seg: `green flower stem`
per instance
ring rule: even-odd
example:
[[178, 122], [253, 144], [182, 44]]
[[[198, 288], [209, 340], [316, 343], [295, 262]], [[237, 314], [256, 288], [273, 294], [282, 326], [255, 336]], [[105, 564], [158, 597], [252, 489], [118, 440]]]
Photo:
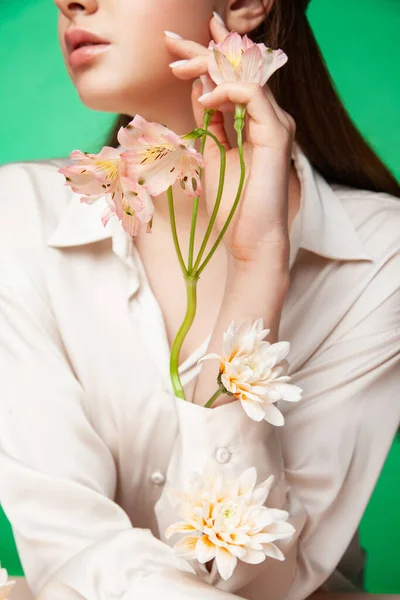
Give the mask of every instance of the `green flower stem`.
[[[194, 200], [191, 226], [189, 246], [188, 265], [188, 272], [192, 272], [193, 260], [193, 254], [196, 224], [198, 208], [199, 200], [199, 195]], [[204, 111], [203, 124], [203, 129], [206, 131], [209, 125], [213, 115], [215, 111], [212, 109], [208, 109]], [[202, 135], [200, 152], [203, 156], [206, 139], [206, 133], [202, 134]], [[201, 179], [203, 170], [200, 166], [199, 170]], [[197, 130], [194, 130], [191, 134], [195, 134]]]
[[220, 173], [219, 182], [216, 200], [211, 217], [210, 221], [197, 258], [192, 271], [199, 275], [201, 273], [197, 269], [211, 233], [212, 228], [214, 224], [222, 197], [226, 167], [226, 153], [225, 149], [216, 136], [209, 131], [205, 131], [205, 134], [212, 138], [219, 148], [220, 154]]
[[210, 408], [216, 399], [221, 395], [226, 392], [225, 388], [221, 383], [221, 385], [211, 398], [208, 401], [204, 406], [206, 408]]
[[[194, 237], [198, 206], [199, 197], [195, 198], [193, 211], [190, 238], [189, 251], [188, 270], [185, 266], [180, 249], [177, 235], [174, 210], [172, 187], [168, 188], [168, 199], [171, 227], [176, 251], [186, 283], [187, 299], [187, 309], [185, 317], [172, 345], [170, 359], [170, 375], [173, 388], [177, 397], [186, 400], [179, 374], [179, 355], [184, 340], [193, 322], [196, 313], [197, 297], [196, 293], [198, 277], [191, 274], [192, 268]], [[201, 152], [203, 155], [206, 138], [206, 133], [201, 130], [195, 130], [190, 134], [194, 137], [198, 137], [202, 136], [201, 147]], [[205, 111], [204, 116], [204, 130], [206, 130], [210, 122], [215, 111], [211, 109]], [[202, 169], [200, 169], [200, 178], [202, 173]]]
[[[217, 138], [206, 129], [212, 117], [212, 113], [205, 114], [204, 120], [205, 128], [196, 130], [192, 133], [203, 136], [201, 146], [204, 152], [206, 136], [210, 136], [219, 147], [221, 159], [220, 177], [216, 201], [207, 231], [194, 267], [192, 267], [194, 236], [198, 205], [198, 196], [195, 200], [193, 212], [190, 239], [189, 260], [190, 268], [186, 269], [180, 249], [177, 235], [174, 211], [172, 187], [168, 187], [168, 201], [172, 233], [179, 262], [186, 282], [187, 302], [187, 308], [185, 317], [172, 345], [170, 360], [170, 375], [175, 395], [179, 398], [186, 400], [183, 388], [180, 379], [178, 370], [179, 354], [184, 340], [195, 318], [197, 301], [197, 284], [200, 274], [212, 256], [221, 240], [234, 214], [242, 192], [245, 176], [245, 165], [243, 157], [242, 134], [244, 123], [245, 107], [237, 107], [235, 114], [235, 129], [237, 133], [241, 172], [237, 194], [233, 206], [226, 222], [216, 242], [201, 267], [197, 269], [212, 229], [222, 196], [226, 165], [226, 153], [224, 148]], [[226, 391], [222, 384], [204, 407], [210, 407], [217, 398]]]
[[196, 274], [200, 275], [203, 270], [208, 263], [222, 239], [232, 219], [240, 199], [243, 188], [245, 177], [245, 164], [243, 154], [242, 132], [244, 125], [244, 120], [245, 110], [242, 106], [236, 108], [234, 126], [237, 133], [237, 140], [240, 163], [241, 171], [239, 184], [237, 194], [233, 205], [227, 220], [211, 250], [201, 266], [197, 269]]
[[175, 394], [179, 398], [186, 400], [182, 384], [180, 379], [178, 370], [179, 362], [179, 354], [184, 340], [193, 322], [196, 313], [197, 297], [196, 293], [198, 278], [197, 276], [187, 275], [185, 277], [187, 297], [187, 308], [185, 317], [172, 345], [170, 360], [170, 375]]
[[178, 258], [184, 277], [188, 276], [188, 272], [184, 263], [182, 255], [179, 244], [176, 228], [173, 200], [173, 195], [172, 186], [170, 186], [167, 191], [170, 220], [172, 232], [175, 248]]

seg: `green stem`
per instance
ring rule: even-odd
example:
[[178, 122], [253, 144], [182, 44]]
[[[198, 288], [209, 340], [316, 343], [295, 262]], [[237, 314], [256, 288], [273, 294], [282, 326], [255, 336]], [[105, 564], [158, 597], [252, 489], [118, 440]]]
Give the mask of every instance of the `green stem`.
[[237, 133], [237, 140], [241, 171], [238, 189], [235, 200], [227, 220], [218, 237], [214, 245], [201, 266], [197, 269], [196, 274], [200, 275], [203, 270], [208, 263], [222, 239], [232, 219], [240, 199], [243, 188], [245, 177], [245, 163], [243, 155], [243, 150], [242, 131], [244, 124], [244, 110], [241, 106], [235, 113], [235, 121], [234, 125]]
[[185, 277], [187, 297], [187, 308], [185, 317], [172, 345], [170, 360], [170, 374], [173, 387], [176, 396], [184, 400], [186, 400], [182, 384], [181, 383], [178, 370], [179, 364], [179, 354], [184, 340], [193, 322], [196, 312], [197, 299], [196, 294], [198, 278], [197, 275], [196, 276], [189, 275]]
[[[212, 117], [212, 112], [206, 113], [204, 119], [205, 128], [196, 132], [202, 136], [201, 148], [203, 152], [206, 136], [210, 136], [219, 147], [221, 160], [219, 184], [216, 201], [209, 225], [194, 267], [192, 267], [194, 236], [199, 197], [196, 198], [194, 205], [190, 238], [189, 259], [189, 267], [187, 271], [182, 257], [177, 236], [173, 202], [172, 187], [168, 188], [168, 200], [172, 232], [176, 251], [186, 283], [187, 301], [187, 308], [185, 317], [172, 345], [170, 360], [170, 375], [175, 395], [179, 398], [186, 400], [178, 369], [179, 365], [179, 356], [182, 344], [195, 318], [197, 301], [197, 284], [200, 273], [205, 267], [221, 240], [232, 218], [241, 195], [245, 176], [245, 166], [243, 158], [242, 137], [242, 131], [244, 123], [244, 109], [240, 112], [235, 112], [235, 128], [237, 132], [241, 171], [239, 186], [235, 201], [227, 221], [211, 251], [199, 270], [196, 269], [200, 261], [213, 226], [222, 196], [226, 166], [226, 156], [225, 149], [216, 137], [206, 129]], [[221, 385], [205, 406], [210, 408], [216, 398], [225, 392], [225, 388]]]
[[[188, 270], [189, 274], [192, 270], [193, 262], [193, 254], [196, 224], [198, 208], [199, 200], [199, 195], [194, 200], [191, 226], [189, 246], [188, 265]], [[203, 129], [206, 131], [212, 118], [212, 116], [215, 111], [210, 109], [204, 111], [203, 124]], [[203, 155], [205, 146], [206, 138], [206, 133], [202, 134], [200, 153]], [[201, 179], [203, 170], [201, 167], [199, 170]]]
[[[172, 345], [170, 359], [170, 375], [173, 388], [177, 397], [186, 400], [179, 374], [179, 355], [184, 340], [193, 322], [196, 313], [197, 297], [196, 295], [198, 278], [196, 274], [191, 274], [193, 255], [193, 250], [195, 229], [199, 197], [195, 199], [192, 217], [192, 223], [190, 237], [188, 270], [185, 266], [180, 249], [176, 228], [173, 200], [172, 186], [168, 190], [168, 201], [172, 234], [176, 251], [186, 283], [187, 301], [187, 308], [185, 317]], [[205, 111], [204, 116], [204, 131], [208, 128], [210, 122], [215, 111], [211, 109]], [[196, 129], [192, 134], [202, 135], [201, 148], [201, 152], [203, 155], [206, 139], [206, 134]], [[202, 168], [200, 171], [200, 178], [202, 173]]]
[[216, 200], [211, 217], [210, 221], [197, 258], [192, 272], [199, 273], [197, 269], [211, 233], [217, 214], [222, 197], [226, 167], [226, 152], [224, 146], [219, 142], [218, 138], [209, 131], [205, 131], [205, 134], [212, 138], [219, 148], [220, 154], [220, 173], [219, 182]]
[[177, 234], [175, 218], [173, 200], [173, 193], [171, 185], [167, 191], [170, 219], [171, 227], [175, 248], [178, 258], [184, 277], [188, 276], [188, 272], [184, 263], [182, 255], [180, 248]]
[[211, 398], [208, 401], [203, 407], [210, 408], [216, 399], [221, 395], [226, 392], [225, 388], [221, 383], [221, 385]]

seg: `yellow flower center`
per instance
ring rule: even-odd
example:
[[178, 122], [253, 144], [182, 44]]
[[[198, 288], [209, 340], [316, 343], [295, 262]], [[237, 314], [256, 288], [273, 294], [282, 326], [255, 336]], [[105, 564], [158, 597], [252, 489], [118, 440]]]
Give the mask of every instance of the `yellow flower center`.
[[153, 146], [149, 146], [143, 153], [144, 157], [140, 164], [156, 162], [155, 161], [163, 158], [169, 153], [175, 151], [175, 147], [171, 144], [164, 144], [166, 145]]
[[118, 176], [119, 170], [119, 165], [117, 161], [113, 161], [95, 160], [94, 164], [99, 167], [99, 170], [106, 174], [106, 179], [112, 181]]
[[238, 71], [241, 65], [242, 59], [243, 53], [244, 55], [244, 50], [240, 48], [240, 51], [234, 54], [227, 54], [226, 57], [232, 65], [236, 73], [237, 70]]

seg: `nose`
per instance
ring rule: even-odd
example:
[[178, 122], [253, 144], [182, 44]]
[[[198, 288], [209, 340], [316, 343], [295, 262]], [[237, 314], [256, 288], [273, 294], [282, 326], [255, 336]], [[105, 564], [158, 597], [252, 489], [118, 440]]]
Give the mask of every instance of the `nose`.
[[98, 0], [81, 0], [78, 2], [72, 2], [68, 0], [54, 0], [55, 4], [58, 8], [67, 18], [71, 18], [77, 13], [85, 13], [90, 14], [96, 11], [98, 7]]

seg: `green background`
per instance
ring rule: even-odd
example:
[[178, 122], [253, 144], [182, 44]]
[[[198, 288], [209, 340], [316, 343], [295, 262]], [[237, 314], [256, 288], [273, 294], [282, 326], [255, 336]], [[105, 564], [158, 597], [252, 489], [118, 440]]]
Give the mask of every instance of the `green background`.
[[[17, 161], [66, 156], [75, 148], [97, 153], [103, 145], [114, 115], [92, 111], [83, 106], [67, 75], [57, 40], [57, 11], [51, 0], [14, 0], [0, 5], [1, 90], [0, 99], [0, 164]], [[313, 0], [308, 11], [309, 18], [338, 90], [352, 118], [376, 151], [399, 179], [400, 173], [399, 155], [400, 139], [399, 94], [400, 90], [398, 33], [400, 29], [400, 5], [398, 0]], [[400, 440], [396, 438], [361, 522], [361, 543], [367, 550], [366, 591], [373, 593], [400, 593], [400, 483], [399, 478]], [[0, 509], [0, 560], [10, 575], [23, 575], [13, 540], [10, 525]]]

